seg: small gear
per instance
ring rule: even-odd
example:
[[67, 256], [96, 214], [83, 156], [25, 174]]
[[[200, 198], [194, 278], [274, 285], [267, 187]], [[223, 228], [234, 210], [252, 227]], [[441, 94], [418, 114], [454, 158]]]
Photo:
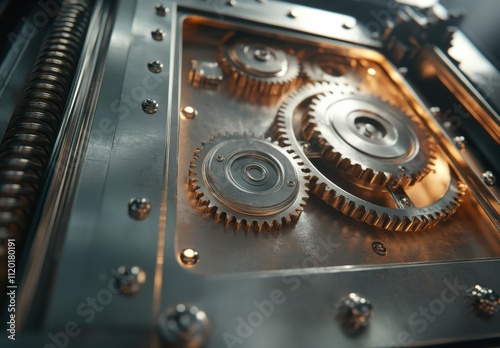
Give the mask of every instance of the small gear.
[[305, 120], [303, 133], [307, 141], [317, 143], [322, 152], [323, 157], [335, 167], [345, 172], [350, 176], [369, 183], [383, 186], [388, 185], [405, 187], [411, 185], [420, 180], [431, 171], [435, 150], [435, 143], [424, 128], [399, 109], [378, 98], [370, 96], [360, 92], [349, 95], [341, 94], [341, 89], [333, 88], [333, 90], [315, 97], [310, 104], [310, 110]]
[[297, 58], [278, 46], [260, 42], [259, 39], [250, 37], [241, 37], [231, 33], [222, 45], [220, 58], [224, 71], [232, 77], [235, 91], [237, 95], [250, 98], [259, 95], [279, 95], [286, 92], [298, 82], [298, 77], [300, 70], [300, 66]]
[[214, 137], [196, 150], [190, 165], [189, 178], [189, 185], [199, 206], [204, 206], [206, 213], [214, 213], [216, 219], [223, 219], [226, 224], [234, 223], [236, 228], [241, 227], [248, 231], [251, 227], [258, 232], [262, 229], [268, 230], [272, 228], [279, 229], [298, 219], [308, 198], [308, 181], [305, 174], [301, 171], [299, 162], [284, 149], [277, 145], [265, 140], [251, 136], [234, 134], [230, 135]]
[[[467, 188], [458, 178], [456, 174], [439, 153], [436, 157], [434, 170], [430, 173], [420, 182], [406, 188], [381, 187], [360, 183], [358, 179], [350, 177], [343, 172], [325, 165], [325, 159], [314, 156], [309, 157], [303, 150], [305, 142], [301, 139], [302, 133], [300, 129], [309, 111], [311, 100], [321, 95], [332, 92], [338, 92], [338, 86], [326, 83], [318, 83], [305, 86], [290, 95], [280, 107], [274, 123], [274, 134], [280, 145], [293, 150], [308, 169], [311, 182], [311, 191], [329, 205], [346, 215], [370, 225], [394, 231], [416, 231], [430, 228], [451, 216], [456, 211]], [[345, 89], [341, 92], [346, 95], [355, 95], [358, 91]]]
[[316, 82], [324, 82], [340, 84], [354, 84], [358, 85], [360, 82], [360, 76], [352, 65], [356, 63], [356, 61], [347, 57], [334, 54], [335, 53], [324, 52], [324, 50], [319, 50], [312, 53], [308, 52], [304, 53], [302, 67], [304, 75], [309, 81]]

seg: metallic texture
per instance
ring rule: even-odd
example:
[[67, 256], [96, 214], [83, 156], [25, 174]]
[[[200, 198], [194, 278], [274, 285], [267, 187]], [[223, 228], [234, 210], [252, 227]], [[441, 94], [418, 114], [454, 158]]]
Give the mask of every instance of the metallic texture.
[[151, 205], [150, 201], [146, 198], [134, 198], [129, 201], [129, 215], [133, 218], [137, 220], [143, 220], [147, 218], [148, 217], [151, 210]]
[[463, 150], [461, 149], [465, 149], [466, 145], [466, 141], [464, 136], [455, 136], [453, 139], [454, 144], [456, 145], [458, 149]]
[[117, 270], [113, 272], [113, 275], [116, 280], [117, 288], [120, 289], [121, 293], [125, 295], [135, 295], [140, 291], [144, 284], [146, 280], [146, 275], [145, 271], [141, 268], [137, 266], [127, 267], [129, 266], [120, 266]]
[[154, 73], [160, 73], [163, 69], [163, 63], [160, 62], [162, 61], [156, 60], [152, 60], [147, 64], [148, 70]]
[[191, 266], [192, 265], [196, 264], [199, 260], [199, 253], [195, 250], [190, 248], [186, 248], [180, 252], [180, 259], [183, 264]]
[[338, 317], [348, 332], [359, 331], [368, 326], [369, 320], [373, 315], [373, 307], [371, 303], [365, 298], [356, 293], [350, 293], [347, 297], [342, 299], [339, 305]]
[[335, 83], [341, 85], [349, 84], [351, 86], [357, 86], [361, 82], [359, 74], [356, 70], [357, 61], [344, 56], [339, 55], [334, 52], [328, 52], [322, 48], [312, 52], [301, 52], [301, 61], [302, 71], [306, 78], [311, 82], [326, 82]]
[[163, 4], [157, 4], [155, 7], [156, 14], [159, 16], [165, 16], [169, 13], [169, 9]]
[[268, 230], [272, 228], [279, 229], [297, 220], [302, 212], [308, 197], [307, 181], [300, 168], [299, 162], [286, 151], [273, 143], [251, 136], [235, 134], [215, 137], [196, 150], [190, 165], [189, 178], [189, 185], [199, 206], [204, 206], [207, 213], [214, 213], [217, 220], [223, 219], [225, 224], [234, 223], [236, 228], [241, 227], [246, 230], [253, 229], [257, 231], [263, 229]]
[[43, 43], [36, 62], [27, 80], [24, 92], [14, 111], [0, 146], [0, 238], [17, 238], [20, 247], [32, 219], [42, 188], [47, 167], [63, 121], [62, 117], [73, 81], [89, 22], [92, 1], [64, 1], [52, 27]]
[[159, 29], [156, 29], [151, 31], [152, 38], [157, 41], [161, 41], [163, 40], [165, 36], [165, 32], [163, 30]]
[[196, 117], [198, 114], [198, 113], [197, 109], [196, 109], [191, 106], [185, 106], [181, 111], [181, 115], [186, 118], [188, 119], [192, 119]]
[[[417, 207], [412, 204], [406, 205], [400, 203], [401, 197], [407, 197], [407, 193], [403, 189], [394, 190], [389, 187], [384, 190], [380, 188], [376, 189], [378, 197], [371, 195], [372, 189], [366, 189], [362, 183], [358, 182], [349, 176], [345, 177], [328, 169], [318, 167], [303, 153], [301, 141], [297, 137], [297, 127], [306, 116], [311, 100], [331, 90], [332, 86], [327, 83], [319, 83], [305, 86], [290, 95], [281, 106], [276, 117], [274, 127], [274, 135], [281, 145], [294, 151], [303, 162], [309, 173], [311, 181], [311, 191], [332, 207], [357, 220], [382, 228], [395, 231], [414, 231], [431, 228], [441, 221], [446, 219], [454, 213], [462, 200], [462, 196], [467, 188], [461, 183], [456, 175], [445, 162], [440, 166], [440, 172], [434, 174], [436, 179], [443, 180], [444, 190], [442, 194], [431, 201], [427, 200]], [[385, 195], [384, 199], [380, 198]], [[432, 176], [429, 180], [433, 180]]]
[[478, 314], [486, 316], [490, 316], [494, 314], [500, 310], [500, 295], [496, 292], [489, 288], [484, 288], [479, 285], [475, 285], [473, 288], [468, 291], [468, 295], [472, 298], [472, 305], [474, 310], [478, 312]]
[[329, 91], [315, 97], [310, 104], [310, 111], [305, 121], [303, 133], [307, 141], [316, 143], [321, 150], [324, 159], [340, 170], [349, 175], [365, 182], [383, 186], [388, 185], [405, 187], [413, 184], [421, 179], [430, 172], [434, 158], [435, 144], [426, 130], [402, 111], [375, 97], [332, 85]]
[[221, 48], [220, 59], [225, 73], [232, 78], [236, 94], [240, 96], [247, 97], [263, 95], [279, 95], [285, 93], [298, 83], [297, 77], [298, 77], [300, 70], [298, 59], [283, 48], [273, 44], [263, 43], [262, 39], [256, 37], [242, 36], [230, 34], [225, 39]]
[[373, 251], [379, 255], [383, 256], [387, 255], [387, 248], [380, 242], [374, 242], [373, 241], [372, 246]]
[[153, 114], [157, 112], [158, 110], [159, 104], [156, 100], [152, 99], [147, 99], [142, 102], [142, 107], [143, 111], [149, 114]]
[[491, 186], [495, 185], [496, 181], [496, 177], [492, 171], [487, 171], [482, 174], [483, 181], [489, 186]]
[[192, 67], [189, 76], [189, 78], [193, 86], [199, 88], [211, 88], [215, 89], [218, 85], [223, 79], [223, 72], [221, 68], [217, 62], [201, 61], [193, 59], [191, 62]]
[[176, 347], [183, 348], [199, 348], [203, 347], [209, 338], [210, 330], [210, 325], [206, 313], [195, 306], [188, 306], [181, 303], [171, 307], [161, 314], [158, 319], [158, 329], [161, 336], [166, 342]]

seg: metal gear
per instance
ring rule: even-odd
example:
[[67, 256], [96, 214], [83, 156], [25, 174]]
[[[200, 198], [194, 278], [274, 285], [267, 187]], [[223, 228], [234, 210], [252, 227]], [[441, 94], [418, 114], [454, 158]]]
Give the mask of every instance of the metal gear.
[[279, 146], [263, 139], [251, 136], [234, 134], [214, 137], [199, 148], [195, 150], [190, 166], [189, 175], [189, 186], [199, 206], [203, 206], [206, 213], [214, 213], [217, 220], [223, 219], [226, 224], [234, 223], [236, 228], [242, 227], [246, 230], [252, 228], [257, 231], [263, 229], [268, 230], [272, 228], [279, 229], [298, 219], [308, 198], [308, 181], [305, 174], [300, 169], [301, 164], [288, 152]]
[[[291, 94], [280, 107], [274, 123], [274, 134], [281, 146], [287, 147], [294, 151], [308, 169], [311, 182], [311, 190], [319, 197], [328, 204], [346, 215], [370, 225], [394, 231], [416, 231], [430, 228], [452, 215], [460, 204], [466, 189], [465, 185], [460, 182], [456, 174], [441, 155], [436, 156], [435, 169], [417, 184], [404, 188], [383, 187], [367, 184], [336, 169], [329, 167], [321, 157], [309, 156], [303, 151], [304, 145], [300, 129], [304, 120], [307, 116], [311, 100], [320, 95], [336, 90], [336, 86], [326, 83], [317, 83], [308, 85]], [[353, 95], [358, 92], [351, 90], [345, 90], [341, 93]]]
[[430, 172], [434, 161], [435, 143], [421, 124], [412, 120], [410, 116], [378, 98], [359, 92], [354, 94], [346, 95], [338, 88], [334, 87], [331, 91], [315, 96], [310, 105], [310, 110], [304, 122], [303, 133], [307, 141], [316, 143], [319, 147], [325, 160], [349, 175], [365, 182], [383, 186], [387, 185], [405, 187], [411, 185], [420, 180]]
[[298, 77], [300, 70], [300, 66], [296, 57], [279, 47], [260, 42], [258, 38], [246, 37], [241, 37], [237, 35], [231, 34], [224, 42], [221, 49], [220, 59], [225, 73], [231, 76], [234, 84], [234, 89], [237, 95], [250, 98], [259, 95], [279, 95], [286, 92], [298, 82]]

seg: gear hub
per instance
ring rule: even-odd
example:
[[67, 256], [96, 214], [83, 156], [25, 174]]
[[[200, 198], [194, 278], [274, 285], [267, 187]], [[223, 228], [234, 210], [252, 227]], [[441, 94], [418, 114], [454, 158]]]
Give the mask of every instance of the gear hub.
[[228, 224], [234, 222], [237, 228], [241, 226], [248, 231], [251, 227], [259, 232], [262, 228], [268, 230], [272, 228], [278, 229], [298, 219], [308, 198], [307, 181], [304, 173], [299, 169], [299, 163], [285, 150], [277, 145], [262, 139], [243, 135], [236, 135], [216, 136], [196, 150], [191, 163], [189, 177], [189, 186], [200, 206], [204, 206], [207, 212], [214, 212], [216, 219], [222, 219]]
[[317, 144], [322, 152], [323, 157], [333, 165], [347, 174], [360, 180], [379, 185], [406, 186], [414, 184], [430, 172], [434, 160], [435, 144], [425, 129], [400, 110], [379, 99], [359, 92], [354, 94], [346, 95], [337, 90], [318, 95], [312, 100], [309, 112], [305, 120], [304, 133], [306, 140]]
[[[311, 179], [311, 191], [329, 205], [348, 216], [371, 225], [393, 231], [415, 231], [430, 228], [452, 215], [459, 206], [466, 188], [460, 181], [441, 154], [436, 153], [433, 170], [412, 186], [394, 186], [384, 179], [385, 186], [377, 184], [377, 180], [364, 180], [365, 176], [353, 176], [347, 171], [332, 164], [331, 151], [313, 151], [319, 142], [310, 144], [306, 142], [308, 151], [304, 151], [304, 142], [303, 133], [307, 134], [310, 123], [310, 112], [314, 100], [321, 101], [321, 97], [332, 93], [341, 95], [348, 100], [358, 100], [359, 90], [347, 88], [340, 89], [336, 84], [317, 83], [306, 86], [291, 94], [282, 105], [277, 114], [274, 125], [274, 134], [281, 145], [294, 151], [308, 170]], [[403, 121], [405, 126], [374, 117], [364, 118], [367, 114], [355, 114], [356, 108], [349, 108], [352, 120], [348, 123], [350, 117], [344, 117], [346, 130], [365, 142], [380, 141], [390, 132], [394, 133], [390, 138], [397, 141], [396, 132], [403, 128], [409, 138], [403, 142], [403, 149], [413, 149], [413, 143], [417, 143], [419, 130], [412, 125], [410, 129], [407, 121]], [[388, 173], [396, 173], [401, 161], [395, 159], [402, 158], [412, 158], [396, 152], [384, 161], [394, 166]], [[364, 99], [363, 109], [380, 113], [381, 101], [372, 106], [367, 105], [370, 99]], [[372, 152], [370, 148], [357, 145], [362, 148], [355, 150], [365, 155]], [[395, 117], [400, 115], [393, 108], [384, 104], [383, 109], [391, 110]], [[326, 112], [328, 124], [327, 131], [332, 132], [329, 112], [334, 110]], [[308, 139], [315, 138], [309, 134]], [[341, 134], [336, 135], [341, 138]]]
[[272, 44], [262, 43], [256, 38], [244, 37], [240, 37], [236, 35], [231, 35], [224, 42], [221, 49], [221, 62], [225, 72], [232, 77], [236, 94], [248, 98], [256, 97], [254, 95], [279, 95], [286, 92], [295, 85], [300, 71], [300, 67], [297, 58], [286, 51]]

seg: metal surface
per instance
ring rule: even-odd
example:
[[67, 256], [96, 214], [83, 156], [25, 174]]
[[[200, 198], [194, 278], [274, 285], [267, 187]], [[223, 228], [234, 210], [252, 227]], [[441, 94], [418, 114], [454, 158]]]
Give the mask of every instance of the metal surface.
[[291, 222], [296, 221], [302, 212], [308, 197], [307, 180], [305, 174], [301, 170], [301, 165], [282, 148], [264, 140], [244, 135], [230, 135], [215, 137], [204, 143], [197, 149], [189, 166], [189, 184], [198, 205], [204, 207], [206, 213], [214, 213], [216, 220], [223, 220], [226, 226], [233, 223], [236, 229], [240, 227], [246, 230], [253, 229], [258, 232], [262, 229], [270, 230], [272, 228], [278, 229], [289, 226]]
[[[261, 348], [272, 343], [275, 348], [328, 346], [334, 341], [340, 348], [421, 345], [499, 336], [500, 317], [494, 314], [487, 322], [470, 313], [468, 291], [474, 284], [486, 284], [494, 290], [500, 288], [498, 277], [500, 242], [494, 213], [478, 193], [468, 194], [455, 215], [432, 230], [408, 234], [393, 233], [360, 223], [331, 209], [320, 200], [312, 196], [297, 223], [279, 231], [257, 233], [228, 230], [195, 208], [187, 183], [192, 151], [204, 140], [222, 132], [271, 136], [274, 118], [286, 94], [271, 102], [242, 101], [230, 88], [227, 75], [215, 90], [194, 87], [189, 80], [192, 59], [216, 62], [219, 46], [227, 29], [249, 30], [314, 51], [320, 45], [359, 62], [361, 91], [387, 96], [400, 109], [421, 119], [435, 135], [445, 165], [460, 173], [460, 152], [398, 72], [379, 52], [329, 39], [333, 37], [359, 44], [380, 45], [365, 35], [361, 22], [350, 30], [341, 25], [349, 17], [296, 6], [297, 18], [286, 17], [292, 6], [273, 2], [240, 1], [229, 7], [222, 1], [186, 0], [179, 4], [167, 0], [168, 16], [157, 16], [153, 1], [119, 1], [112, 34], [90, 138], [70, 209], [65, 214], [65, 238], [56, 261], [48, 260], [50, 283], [42, 310], [23, 308], [24, 313], [37, 320], [36, 325], [26, 326], [16, 342], [23, 346], [48, 345], [54, 335], [62, 335], [68, 322], [75, 323], [82, 332], [68, 339], [73, 347], [102, 346], [161, 347], [166, 341], [188, 345], [193, 340], [192, 331], [167, 326], [168, 313], [188, 313], [194, 305], [210, 319], [211, 335], [202, 335], [207, 347], [232, 347]], [[139, 265], [149, 276], [135, 297], [116, 296], [93, 311], [87, 298], [100, 299], [114, 280], [110, 271], [120, 264]], [[348, 334], [338, 322], [336, 304], [352, 291], [369, 299], [376, 313], [359, 336]], [[138, 222], [130, 218], [125, 205], [131, 197], [148, 197], [152, 206], [149, 218]], [[182, 263], [180, 254], [184, 249], [196, 250], [204, 259], [192, 265]], [[153, 98], [159, 102], [158, 112], [152, 118], [140, 109], [144, 98]], [[161, 73], [150, 72], [146, 63], [158, 59], [165, 65]], [[373, 242], [382, 243], [389, 251], [383, 258], [372, 249]], [[150, 33], [157, 27], [166, 33], [163, 41], [154, 41]], [[186, 118], [182, 110], [188, 106], [199, 112], [195, 118]], [[175, 310], [177, 305], [185, 303], [184, 310]], [[464, 175], [468, 185], [472, 179]]]
[[304, 126], [303, 132], [307, 140], [318, 144], [325, 159], [348, 175], [369, 183], [404, 187], [413, 184], [430, 172], [434, 158], [434, 151], [435, 145], [425, 128], [397, 109], [377, 98], [333, 86], [327, 93], [316, 96], [310, 103], [311, 110], [308, 114]]

